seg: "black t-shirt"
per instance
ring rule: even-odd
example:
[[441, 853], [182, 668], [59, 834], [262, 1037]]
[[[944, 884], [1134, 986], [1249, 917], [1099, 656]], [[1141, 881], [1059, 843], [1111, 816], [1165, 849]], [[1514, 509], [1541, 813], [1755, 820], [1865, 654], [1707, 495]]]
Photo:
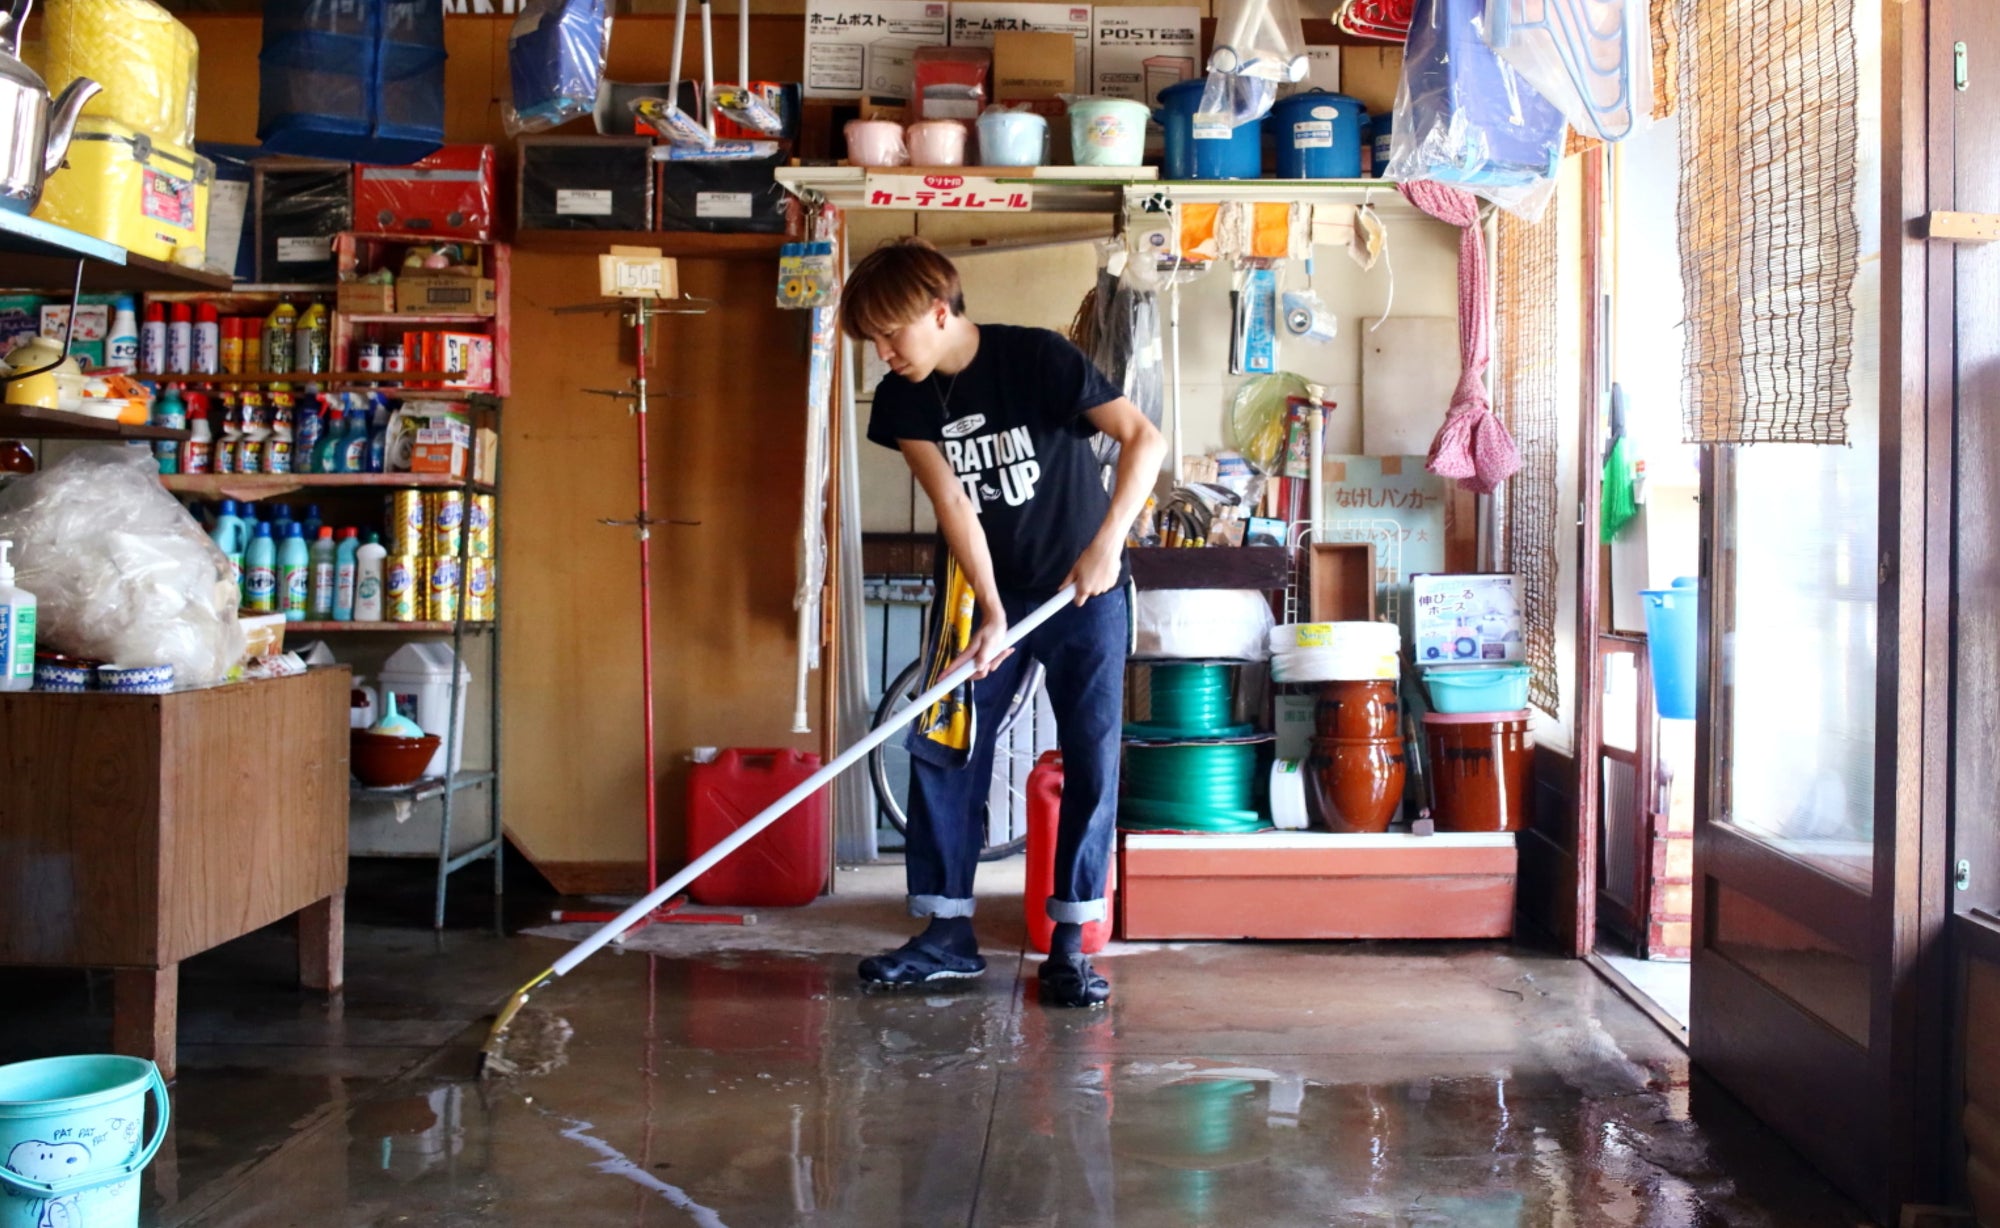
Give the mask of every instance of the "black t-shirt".
[[960, 479], [980, 516], [999, 589], [1038, 595], [1054, 594], [1102, 524], [1111, 502], [1090, 442], [1097, 428], [1083, 415], [1122, 396], [1075, 345], [1051, 330], [987, 324], [979, 326], [979, 345], [971, 363], [955, 376], [936, 374], [917, 385], [892, 372], [877, 387], [867, 437], [893, 449], [904, 439], [936, 442]]

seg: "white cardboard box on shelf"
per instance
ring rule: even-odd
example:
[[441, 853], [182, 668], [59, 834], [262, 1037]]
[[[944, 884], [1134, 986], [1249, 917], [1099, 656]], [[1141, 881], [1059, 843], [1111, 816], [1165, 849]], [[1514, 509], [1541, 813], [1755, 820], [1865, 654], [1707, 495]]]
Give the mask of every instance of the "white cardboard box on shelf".
[[1093, 91], [1100, 95], [1130, 99], [1156, 107], [1161, 88], [1198, 75], [1201, 11], [1197, 6], [1148, 7], [1098, 6], [1094, 11], [1092, 75]]
[[803, 94], [809, 98], [856, 99], [865, 95], [871, 47], [878, 42], [910, 47], [947, 43], [949, 5], [942, 0], [808, 0], [805, 18], [806, 32]]
[[1008, 0], [962, 0], [951, 5], [950, 24], [950, 45], [992, 48], [997, 34], [1004, 32], [1065, 33], [1073, 38], [1075, 50], [1075, 83], [1091, 81], [1092, 51], [1092, 6], [1054, 3], [1031, 3]]

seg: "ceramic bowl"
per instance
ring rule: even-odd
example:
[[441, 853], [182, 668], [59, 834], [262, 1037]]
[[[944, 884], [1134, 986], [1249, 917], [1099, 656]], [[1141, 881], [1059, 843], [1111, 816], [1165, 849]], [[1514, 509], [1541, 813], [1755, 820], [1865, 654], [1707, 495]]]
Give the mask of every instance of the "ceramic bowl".
[[120, 694], [164, 694], [172, 689], [175, 671], [171, 665], [128, 667], [104, 665], [97, 670], [97, 685], [100, 690]]
[[411, 784], [418, 780], [441, 744], [441, 738], [437, 735], [408, 738], [373, 733], [366, 730], [352, 730], [350, 736], [350, 765], [354, 776], [367, 786], [375, 788], [393, 788]]

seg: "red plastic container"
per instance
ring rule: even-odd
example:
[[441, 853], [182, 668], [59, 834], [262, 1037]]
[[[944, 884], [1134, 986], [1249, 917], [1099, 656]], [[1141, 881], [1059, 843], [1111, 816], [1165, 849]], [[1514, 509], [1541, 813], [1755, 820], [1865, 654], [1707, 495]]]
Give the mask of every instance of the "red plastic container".
[[[1048, 954], [1055, 923], [1047, 915], [1046, 902], [1053, 895], [1055, 874], [1055, 853], [1060, 817], [1060, 804], [1063, 774], [1061, 755], [1056, 750], [1043, 752], [1028, 779], [1025, 916], [1030, 943], [1037, 952]], [[1105, 890], [1106, 916], [1082, 926], [1083, 952], [1093, 954], [1101, 951], [1111, 935], [1116, 883], [1116, 857], [1109, 864]]]
[[[704, 905], [792, 907], [808, 904], [820, 894], [828, 873], [830, 832], [827, 791], [821, 788], [691, 884], [689, 896]], [[819, 756], [789, 749], [724, 749], [713, 763], [696, 763], [691, 769], [688, 799], [688, 859], [702, 855], [820, 768]]]
[[484, 241], [492, 239], [496, 213], [495, 148], [489, 145], [448, 145], [417, 162], [403, 167], [363, 165], [354, 168], [353, 213], [356, 229]]

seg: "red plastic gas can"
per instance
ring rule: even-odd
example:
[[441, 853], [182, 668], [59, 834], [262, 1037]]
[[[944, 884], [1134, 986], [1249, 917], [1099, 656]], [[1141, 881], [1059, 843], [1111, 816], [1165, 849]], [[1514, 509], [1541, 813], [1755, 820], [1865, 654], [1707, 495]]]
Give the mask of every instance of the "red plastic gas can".
[[[1030, 942], [1035, 950], [1047, 955], [1055, 923], [1047, 916], [1046, 903], [1053, 893], [1055, 880], [1055, 852], [1059, 827], [1063, 768], [1059, 751], [1044, 751], [1028, 779], [1025, 916]], [[1082, 937], [1084, 953], [1100, 952], [1111, 935], [1116, 883], [1116, 858], [1111, 859], [1105, 889], [1106, 917], [1083, 925]]]
[[[816, 898], [826, 882], [830, 836], [827, 791], [821, 788], [696, 880], [689, 888], [689, 896], [700, 904], [767, 907], [803, 906]], [[712, 763], [694, 763], [690, 774], [688, 816], [688, 858], [697, 858], [821, 768], [820, 756], [786, 749], [731, 749], [724, 749]]]

